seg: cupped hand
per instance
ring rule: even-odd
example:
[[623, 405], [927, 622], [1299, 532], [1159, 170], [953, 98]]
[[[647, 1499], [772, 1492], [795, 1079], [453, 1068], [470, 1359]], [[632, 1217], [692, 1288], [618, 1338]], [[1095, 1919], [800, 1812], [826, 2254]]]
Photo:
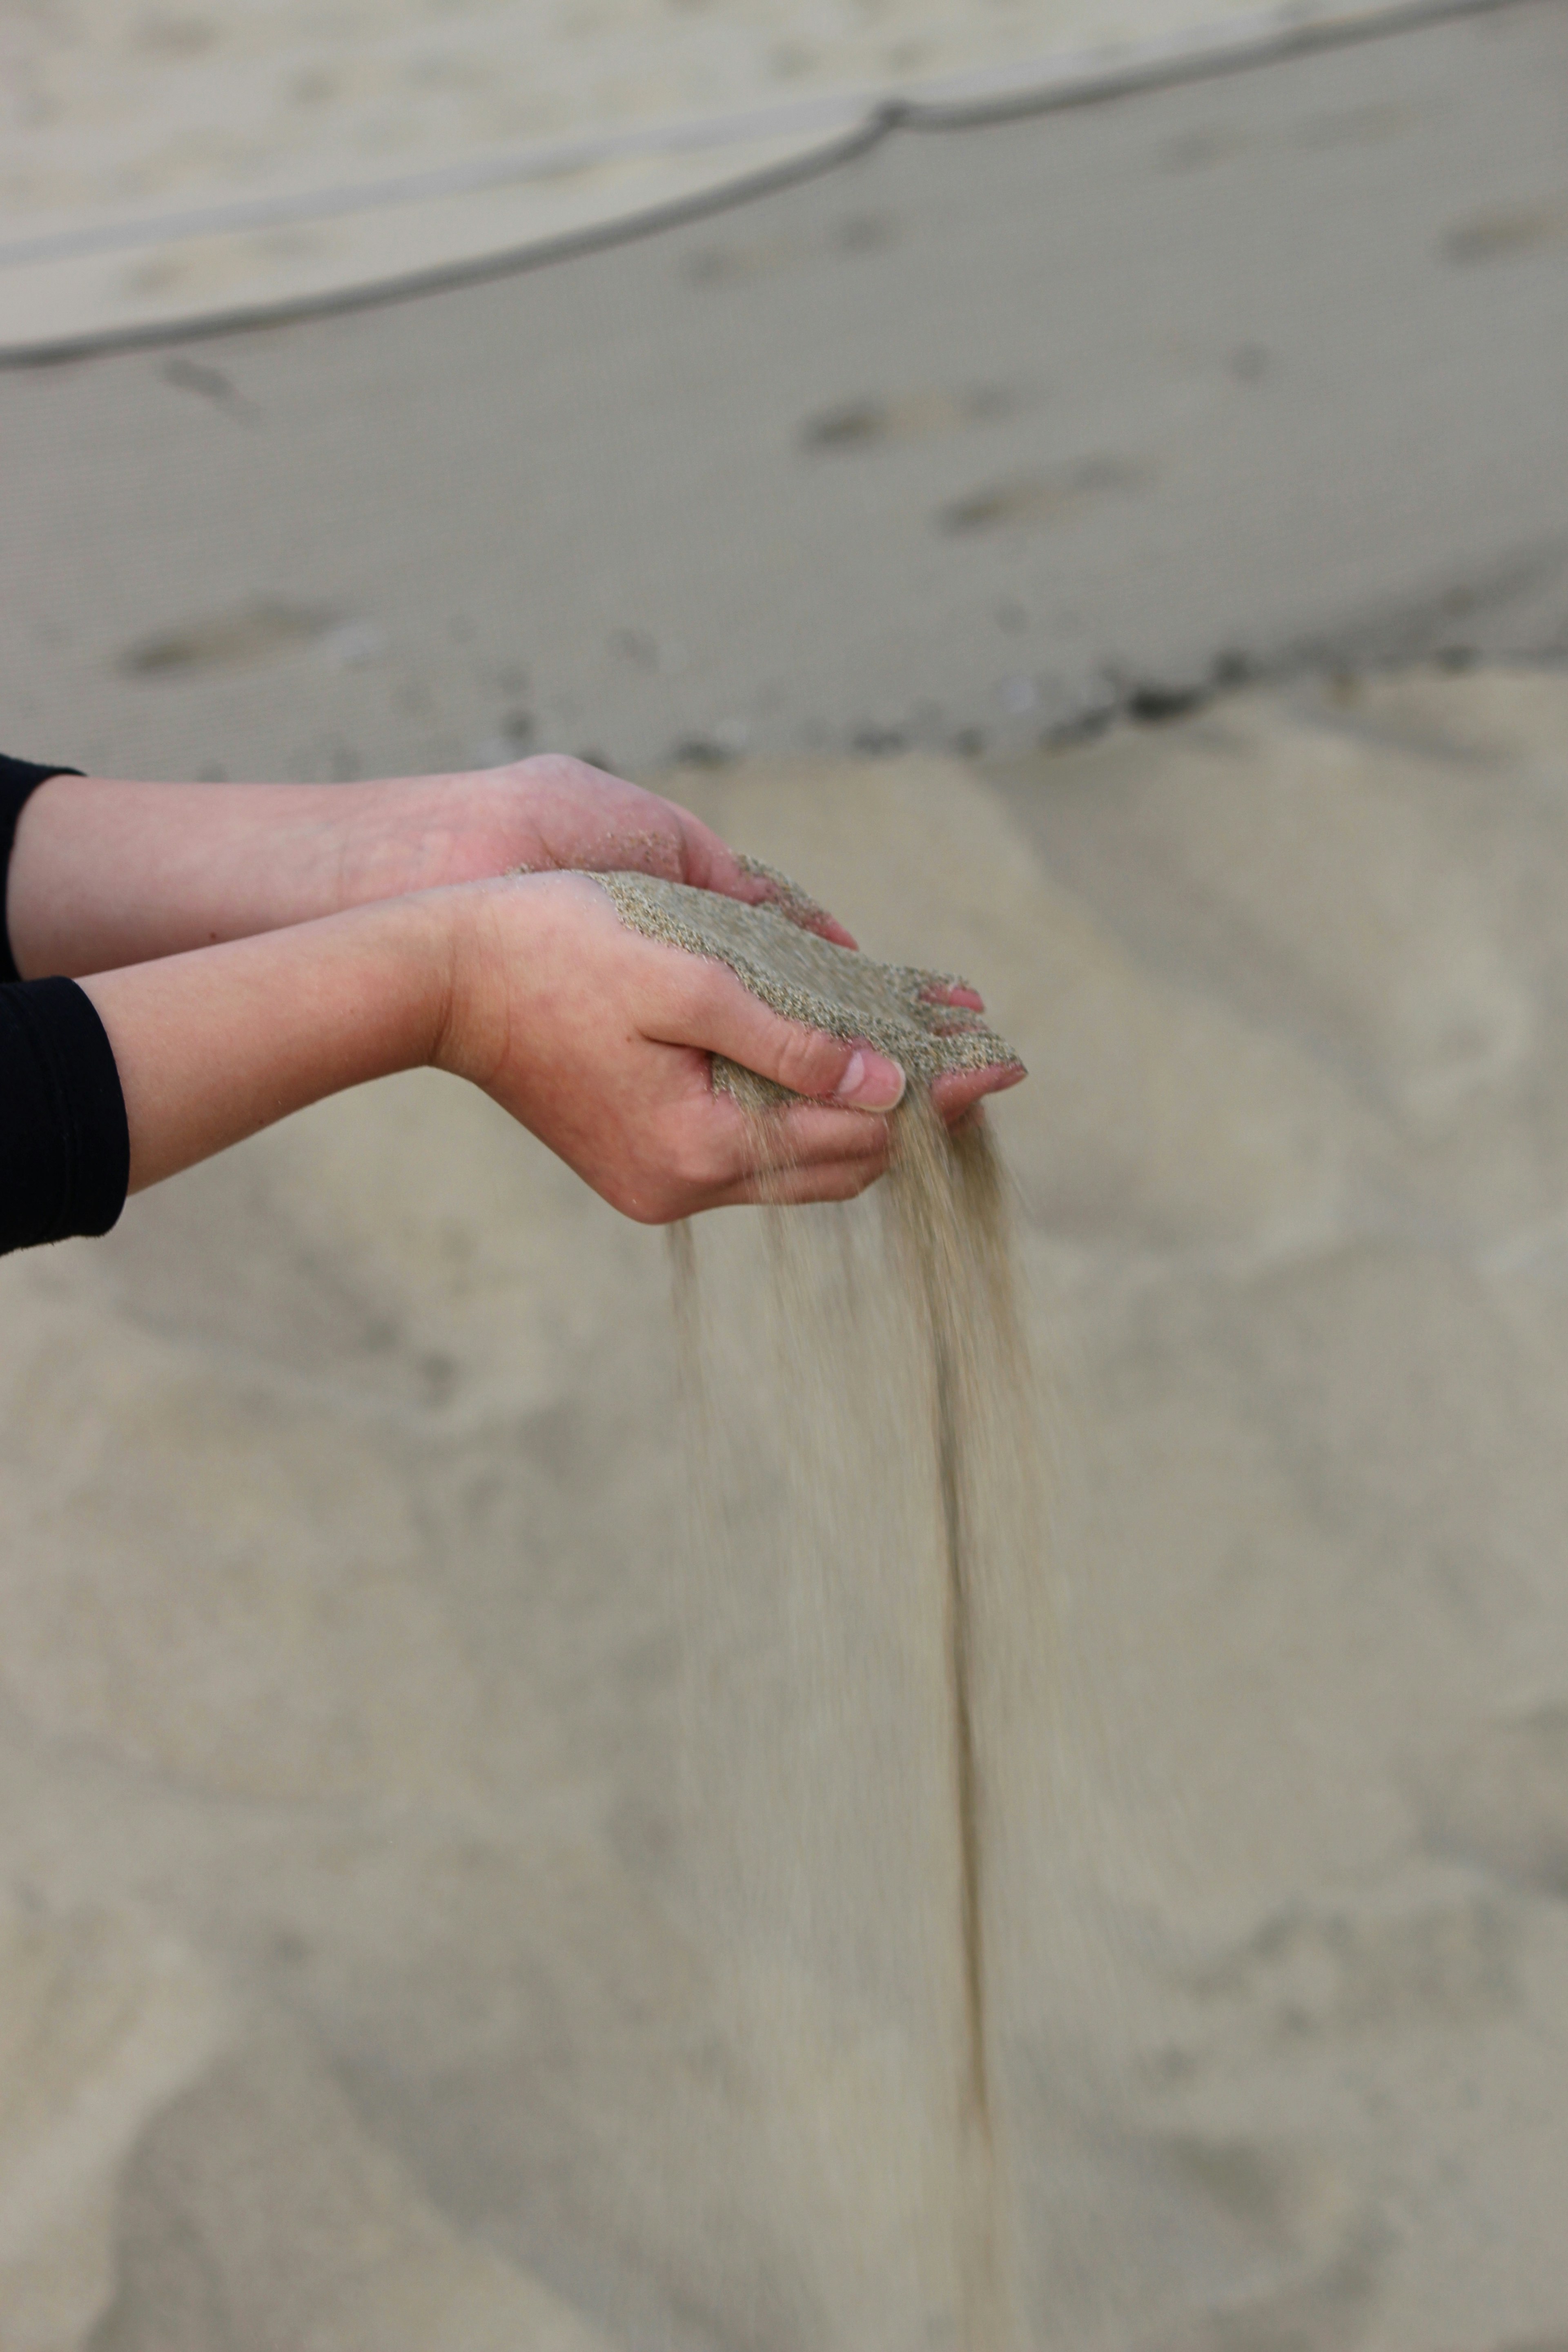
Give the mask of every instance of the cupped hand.
[[[455, 940], [448, 1016], [434, 1059], [479, 1085], [616, 1208], [641, 1223], [668, 1223], [706, 1208], [753, 1201], [803, 1202], [848, 1199], [867, 1188], [889, 1164], [890, 1112], [903, 1094], [903, 1072], [871, 1048], [827, 1036], [784, 1019], [749, 992], [729, 969], [627, 929], [605, 891], [578, 871], [506, 877], [451, 893]], [[812, 1100], [754, 1122], [711, 1079], [713, 1055], [732, 1060]], [[982, 1096], [1016, 1081], [1021, 1070], [950, 1074], [933, 1093], [944, 1118], [972, 1115]]]
[[[497, 769], [353, 788], [343, 797], [350, 830], [344, 854], [347, 892], [353, 898], [384, 896], [514, 872], [638, 870], [757, 904], [780, 899], [778, 885], [681, 805], [566, 754], [543, 754]], [[832, 916], [796, 897], [787, 901], [794, 918], [841, 944], [853, 947], [855, 940]]]

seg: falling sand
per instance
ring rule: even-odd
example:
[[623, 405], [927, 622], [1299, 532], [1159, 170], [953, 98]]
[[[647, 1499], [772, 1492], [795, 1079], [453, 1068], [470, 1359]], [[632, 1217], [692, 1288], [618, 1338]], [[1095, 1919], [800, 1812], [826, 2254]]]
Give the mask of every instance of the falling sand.
[[[910, 1076], [905, 1102], [894, 1116], [894, 1165], [873, 1210], [770, 1210], [772, 1366], [751, 1366], [749, 1402], [705, 1361], [691, 1229], [676, 1229], [677, 1303], [700, 1407], [698, 1523], [708, 1566], [701, 1605], [720, 1604], [733, 1517], [724, 1510], [725, 1460], [744, 1485], [770, 1465], [781, 1606], [795, 1611], [809, 1683], [794, 1696], [811, 1719], [809, 1769], [793, 1776], [775, 1752], [763, 1817], [749, 1816], [738, 1931], [759, 1947], [782, 1925], [794, 1943], [801, 1916], [833, 1909], [826, 1937], [856, 1948], [869, 2000], [902, 1983], [912, 2075], [923, 2083], [928, 2182], [880, 2259], [910, 2281], [883, 2280], [884, 2309], [909, 2308], [923, 2342], [963, 2352], [1005, 2352], [1016, 2335], [994, 2055], [1003, 1788], [986, 1762], [1015, 1696], [1040, 1673], [1038, 1448], [1032, 1381], [1015, 1290], [1005, 1181], [988, 1129], [975, 1117], [950, 1131], [931, 1108], [929, 1082], [942, 1068], [990, 1066], [1015, 1057], [970, 1010], [949, 1002], [953, 976], [881, 963], [828, 942], [809, 928], [816, 910], [780, 877], [775, 904], [755, 908], [637, 875], [605, 879], [625, 921], [690, 951], [718, 956], [775, 1010], [893, 1055]], [[866, 1756], [867, 1642], [907, 1648], [898, 1724], [883, 1726], [879, 1755]], [[753, 1129], [758, 1165], [777, 1167], [783, 1089], [721, 1063], [714, 1082], [735, 1096]], [[768, 1853], [794, 1857], [790, 1892], [757, 1885]], [[869, 1872], [841, 1869], [846, 1847], [863, 1853]], [[829, 2325], [853, 2336], [849, 2313], [836, 2310]], [[759, 1372], [767, 1431], [754, 1427]], [[762, 1738], [742, 1706], [741, 1738]], [[875, 2161], [873, 2126], [858, 2160]]]

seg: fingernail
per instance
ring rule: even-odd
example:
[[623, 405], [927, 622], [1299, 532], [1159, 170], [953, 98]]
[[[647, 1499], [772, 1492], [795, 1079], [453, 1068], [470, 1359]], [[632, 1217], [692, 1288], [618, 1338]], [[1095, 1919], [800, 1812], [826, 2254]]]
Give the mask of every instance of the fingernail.
[[903, 1069], [895, 1062], [868, 1047], [858, 1047], [847, 1066], [834, 1100], [866, 1110], [887, 1112], [895, 1108], [904, 1096], [906, 1078]]

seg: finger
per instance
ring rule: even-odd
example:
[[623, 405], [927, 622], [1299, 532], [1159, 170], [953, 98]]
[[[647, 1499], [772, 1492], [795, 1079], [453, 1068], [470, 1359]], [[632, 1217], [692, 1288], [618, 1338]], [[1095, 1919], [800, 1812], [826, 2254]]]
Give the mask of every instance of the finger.
[[[795, 1167], [810, 1172], [843, 1162], [869, 1169], [868, 1181], [886, 1171], [891, 1158], [892, 1132], [887, 1121], [858, 1112], [842, 1112], [806, 1105], [777, 1113], [772, 1130], [778, 1139], [762, 1166], [780, 1171]], [[981, 1121], [984, 1098], [1018, 1084], [1026, 1074], [1020, 1064], [1006, 1064], [978, 1071], [943, 1073], [931, 1085], [931, 1099], [944, 1125], [951, 1130]]]
[[891, 1133], [888, 1121], [856, 1111], [840, 1111], [805, 1106], [780, 1109], [764, 1122], [752, 1122], [748, 1143], [757, 1167], [815, 1169], [841, 1161], [865, 1162], [876, 1172], [886, 1167], [890, 1155]]
[[[892, 1134], [888, 1121], [856, 1111], [844, 1112], [804, 1104], [797, 1108], [781, 1109], [762, 1133], [777, 1137], [764, 1165], [819, 1167], [841, 1159], [874, 1162], [879, 1171], [886, 1168], [891, 1158]], [[988, 1070], [943, 1073], [930, 1089], [933, 1107], [950, 1130], [980, 1118], [984, 1099], [1020, 1082], [1025, 1074], [1021, 1065], [1003, 1065]]]
[[835, 917], [786, 880], [759, 862], [734, 851], [718, 835], [676, 803], [668, 803], [680, 823], [685, 845], [685, 880], [752, 905], [772, 904], [793, 921], [851, 950], [858, 946], [854, 937]]
[[788, 877], [755, 859], [742, 855], [737, 861], [751, 903], [772, 905], [790, 921], [850, 950], [857, 950], [858, 942], [838, 920]]
[[949, 1127], [956, 1125], [987, 1096], [1005, 1091], [1021, 1082], [1027, 1074], [1023, 1065], [1015, 1061], [994, 1065], [979, 1070], [952, 1070], [939, 1075], [931, 1085], [931, 1098], [939, 1115]]
[[949, 983], [934, 983], [921, 992], [922, 1001], [929, 1003], [948, 1005], [982, 1013], [985, 1010], [984, 998], [968, 983], [956, 982]]
[[672, 971], [658, 1027], [647, 1032], [668, 1043], [691, 1045], [725, 1057], [795, 1093], [838, 1107], [884, 1113], [896, 1108], [904, 1092], [905, 1076], [900, 1066], [865, 1043], [838, 1039], [784, 1018], [751, 993], [728, 968], [710, 960], [691, 958], [672, 950], [688, 971]]
[[692, 1168], [707, 1184], [722, 1189], [770, 1171], [811, 1170], [842, 1162], [864, 1163], [872, 1178], [889, 1164], [892, 1133], [888, 1119], [860, 1112], [806, 1104], [773, 1106], [758, 1116], [745, 1114], [732, 1096], [716, 1087], [701, 1104], [688, 1104], [683, 1113]]
[[791, 1206], [852, 1200], [866, 1192], [882, 1171], [879, 1167], [861, 1161], [833, 1160], [814, 1168], [761, 1171], [736, 1182], [712, 1195], [709, 1206], [759, 1205]]

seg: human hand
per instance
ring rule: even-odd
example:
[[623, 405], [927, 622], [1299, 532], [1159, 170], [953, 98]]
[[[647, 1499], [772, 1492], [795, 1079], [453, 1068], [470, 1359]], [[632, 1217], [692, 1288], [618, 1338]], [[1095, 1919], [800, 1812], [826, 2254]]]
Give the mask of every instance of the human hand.
[[[706, 1208], [753, 1201], [799, 1202], [852, 1198], [885, 1171], [890, 1146], [886, 1114], [902, 1097], [904, 1074], [878, 1052], [791, 1024], [752, 995], [727, 967], [634, 932], [622, 923], [606, 894], [580, 872], [508, 878], [450, 894], [455, 943], [448, 1013], [434, 1060], [479, 1084], [617, 1209], [642, 1223], [668, 1223]], [[779, 1111], [760, 1127], [712, 1085], [711, 1055], [721, 1055], [815, 1100]], [[992, 1071], [947, 1073], [932, 1091], [942, 1115], [952, 1123], [973, 1113], [981, 1098], [1023, 1076], [1014, 1065]]]
[[338, 790], [343, 831], [340, 864], [343, 905], [514, 872], [637, 870], [754, 903], [782, 902], [794, 919], [844, 946], [857, 943], [832, 916], [795, 894], [784, 898], [774, 877], [728, 845], [712, 829], [678, 803], [571, 756], [545, 753], [493, 770], [405, 780]]

